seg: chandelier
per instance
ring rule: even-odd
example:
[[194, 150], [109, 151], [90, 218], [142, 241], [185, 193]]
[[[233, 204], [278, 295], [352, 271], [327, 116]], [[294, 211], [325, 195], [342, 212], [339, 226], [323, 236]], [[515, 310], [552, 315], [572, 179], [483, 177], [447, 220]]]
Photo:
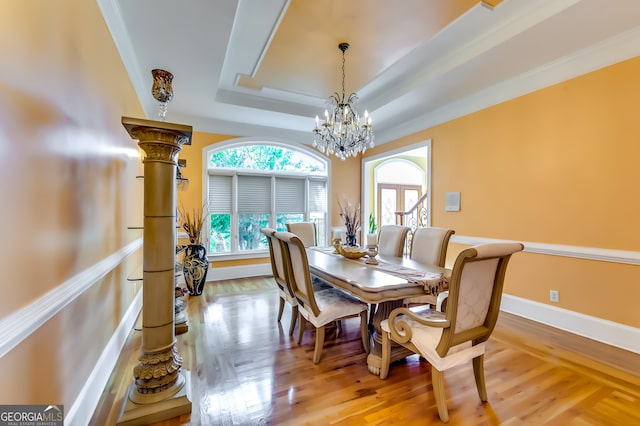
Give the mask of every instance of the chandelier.
[[356, 110], [358, 99], [356, 93], [352, 93], [347, 97], [345, 91], [345, 51], [349, 48], [349, 44], [343, 42], [337, 46], [342, 52], [342, 91], [341, 95], [337, 92], [328, 98], [327, 103], [328, 108], [324, 113], [324, 122], [320, 125], [318, 115], [315, 119], [314, 137], [313, 144], [319, 151], [328, 155], [334, 154], [343, 160], [351, 156], [355, 157], [360, 153], [364, 153], [368, 147], [374, 147], [374, 136], [371, 125], [371, 118], [366, 110], [362, 121]]

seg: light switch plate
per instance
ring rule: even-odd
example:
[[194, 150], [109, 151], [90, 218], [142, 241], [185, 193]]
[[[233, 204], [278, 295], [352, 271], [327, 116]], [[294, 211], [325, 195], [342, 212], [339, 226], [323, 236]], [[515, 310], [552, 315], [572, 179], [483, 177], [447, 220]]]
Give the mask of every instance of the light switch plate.
[[449, 211], [452, 212], [456, 211], [460, 211], [460, 192], [447, 192], [446, 194], [446, 198], [445, 211]]

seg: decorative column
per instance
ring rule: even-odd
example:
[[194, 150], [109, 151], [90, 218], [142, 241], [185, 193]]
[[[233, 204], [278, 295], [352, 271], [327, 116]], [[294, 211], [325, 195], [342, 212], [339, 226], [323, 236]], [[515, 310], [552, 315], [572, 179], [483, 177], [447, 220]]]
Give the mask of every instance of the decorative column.
[[181, 371], [182, 359], [177, 350], [174, 326], [176, 222], [176, 187], [177, 157], [183, 145], [191, 143], [192, 127], [163, 122], [123, 117], [122, 123], [132, 138], [139, 140], [139, 146], [145, 153], [144, 168], [143, 293], [142, 322], [142, 352], [138, 365], [133, 369], [134, 381], [127, 389], [118, 425], [141, 425], [157, 422], [191, 412], [189, 375]]

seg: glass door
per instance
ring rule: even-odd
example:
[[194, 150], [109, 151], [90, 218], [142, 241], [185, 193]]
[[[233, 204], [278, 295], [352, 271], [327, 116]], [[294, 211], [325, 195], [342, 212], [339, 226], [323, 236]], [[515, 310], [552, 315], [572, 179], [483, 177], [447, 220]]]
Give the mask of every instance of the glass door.
[[400, 222], [395, 213], [398, 211], [408, 211], [419, 199], [422, 195], [421, 190], [421, 186], [417, 185], [385, 184], [378, 184], [378, 195], [377, 216], [379, 219], [379, 226], [394, 224], [399, 224]]

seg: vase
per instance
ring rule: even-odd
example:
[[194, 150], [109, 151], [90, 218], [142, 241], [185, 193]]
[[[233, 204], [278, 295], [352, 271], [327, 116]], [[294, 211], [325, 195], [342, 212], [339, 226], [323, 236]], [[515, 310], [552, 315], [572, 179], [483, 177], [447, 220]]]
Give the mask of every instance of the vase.
[[208, 269], [209, 265], [206, 256], [206, 248], [201, 244], [190, 244], [186, 246], [183, 262], [183, 274], [189, 295], [201, 295], [205, 284]]
[[159, 69], [153, 69], [152, 72], [153, 81], [152, 88], [152, 95], [159, 103], [159, 117], [161, 121], [165, 120], [168, 104], [173, 98], [172, 82], [173, 78], [173, 74], [167, 71]]
[[346, 236], [346, 245], [349, 246], [357, 246], [357, 243], [356, 234], [351, 234], [347, 233]]

